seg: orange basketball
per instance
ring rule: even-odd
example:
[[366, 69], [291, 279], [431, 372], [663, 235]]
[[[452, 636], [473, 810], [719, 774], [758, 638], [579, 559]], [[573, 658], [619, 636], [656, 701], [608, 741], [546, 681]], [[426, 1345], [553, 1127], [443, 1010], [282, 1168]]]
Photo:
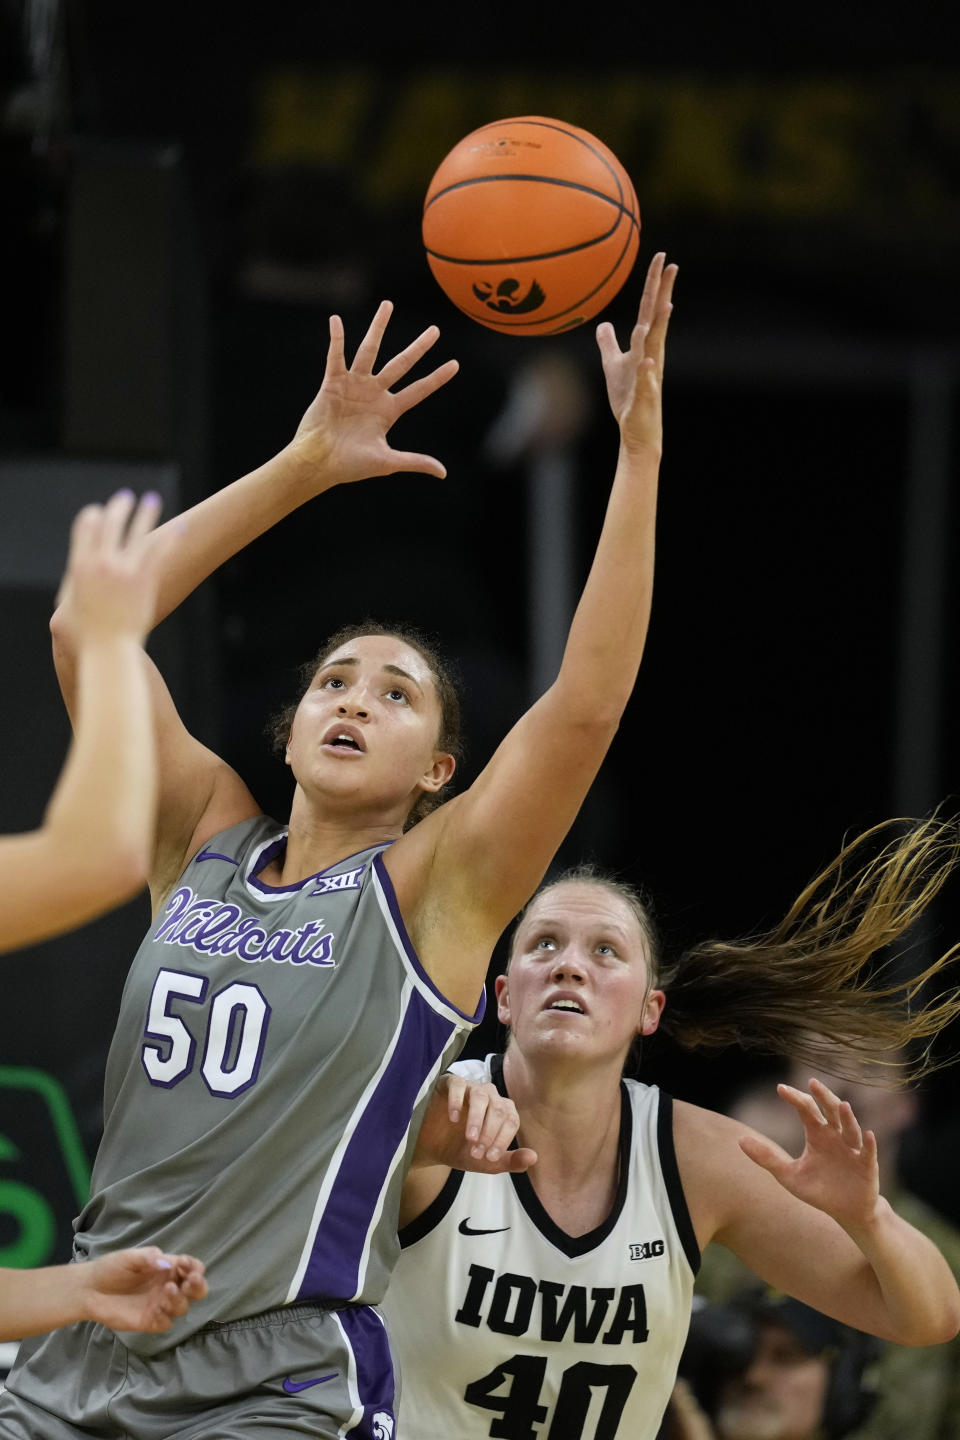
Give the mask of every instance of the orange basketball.
[[637, 200], [630, 178], [614, 154], [591, 133], [555, 119], [528, 116], [492, 122], [468, 134], [450, 151], [435, 172], [425, 198], [422, 231], [428, 262], [441, 288], [460, 310], [486, 327], [515, 335], [540, 336], [569, 330], [596, 315], [616, 295], [630, 273], [638, 252], [640, 223]]

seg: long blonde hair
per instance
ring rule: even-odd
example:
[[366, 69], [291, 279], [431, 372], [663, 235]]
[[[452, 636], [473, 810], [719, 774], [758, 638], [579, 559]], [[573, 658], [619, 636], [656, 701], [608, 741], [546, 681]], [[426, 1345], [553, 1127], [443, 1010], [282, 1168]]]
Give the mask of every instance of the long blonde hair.
[[800, 1059], [839, 1075], [845, 1071], [837, 1050], [848, 1052], [850, 1075], [889, 1087], [912, 1082], [960, 1057], [934, 1055], [932, 1042], [960, 1012], [960, 983], [935, 998], [924, 998], [924, 990], [960, 954], [960, 942], [918, 970], [910, 970], [896, 948], [924, 913], [960, 862], [960, 825], [936, 815], [923, 820], [889, 820], [846, 842], [837, 857], [807, 884], [782, 919], [770, 929], [731, 941], [712, 939], [693, 945], [672, 962], [663, 963], [649, 904], [634, 887], [588, 866], [568, 871], [545, 886], [544, 891], [571, 882], [597, 884], [626, 902], [637, 920], [647, 948], [652, 984], [664, 988], [668, 997], [659, 1028], [686, 1048], [717, 1052], [732, 1046]]

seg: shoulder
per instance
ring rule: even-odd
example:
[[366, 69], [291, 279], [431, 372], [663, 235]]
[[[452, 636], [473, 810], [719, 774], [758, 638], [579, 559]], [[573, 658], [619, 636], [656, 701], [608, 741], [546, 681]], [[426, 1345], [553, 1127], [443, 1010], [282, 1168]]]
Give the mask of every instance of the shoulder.
[[744, 1136], [759, 1134], [749, 1126], [724, 1114], [682, 1100], [675, 1100], [672, 1105], [674, 1142], [684, 1179], [722, 1181], [722, 1174], [718, 1176], [716, 1167], [733, 1163], [740, 1169], [741, 1162], [748, 1171], [754, 1168], [741, 1151], [739, 1142]]
[[259, 850], [264, 849], [274, 842], [279, 845], [286, 833], [285, 827], [263, 813], [258, 813], [212, 832], [194, 845], [175, 874], [168, 877], [166, 882], [154, 889], [154, 913], [158, 912], [195, 866], [225, 865], [231, 870], [248, 870]]
[[219, 860], [248, 870], [257, 862], [268, 863], [267, 851], [274, 845], [278, 850], [286, 839], [287, 828], [263, 813], [257, 813], [214, 832], [194, 847], [185, 864], [183, 873], [199, 862], [205, 863]]
[[678, 1144], [689, 1141], [723, 1145], [729, 1144], [741, 1135], [749, 1133], [751, 1128], [723, 1114], [689, 1102], [677, 1099], [673, 1101], [674, 1131]]
[[770, 1178], [743, 1153], [738, 1142], [745, 1136], [756, 1133], [747, 1126], [724, 1115], [678, 1099], [673, 1104], [673, 1137], [679, 1173], [701, 1249], [734, 1217], [747, 1211], [757, 1198], [755, 1191]]

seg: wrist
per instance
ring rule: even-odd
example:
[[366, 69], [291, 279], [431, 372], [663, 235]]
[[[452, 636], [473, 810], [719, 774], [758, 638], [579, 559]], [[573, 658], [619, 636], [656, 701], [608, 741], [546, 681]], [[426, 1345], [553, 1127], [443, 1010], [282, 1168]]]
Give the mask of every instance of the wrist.
[[119, 629], [109, 626], [98, 628], [79, 629], [76, 636], [76, 649], [78, 665], [89, 668], [105, 665], [113, 667], [139, 654], [143, 647], [146, 632], [132, 631], [127, 620], [125, 629]]
[[65, 1276], [73, 1282], [73, 1308], [76, 1312], [79, 1321], [95, 1322], [99, 1319], [96, 1310], [96, 1288], [93, 1276], [95, 1261], [74, 1262], [65, 1268]]
[[662, 457], [662, 445], [659, 440], [647, 439], [634, 439], [621, 434], [620, 443], [620, 457], [632, 465], [642, 465], [655, 468], [659, 467]]
[[298, 432], [293, 438], [267, 465], [281, 468], [291, 489], [295, 492], [297, 503], [317, 495], [342, 483], [346, 477], [338, 473], [335, 463], [336, 445], [334, 436], [316, 431]]
[[858, 1246], [864, 1252], [883, 1242], [892, 1225], [898, 1225], [898, 1218], [889, 1203], [883, 1196], [878, 1194], [871, 1209], [863, 1216], [853, 1221], [841, 1222], [845, 1230]]

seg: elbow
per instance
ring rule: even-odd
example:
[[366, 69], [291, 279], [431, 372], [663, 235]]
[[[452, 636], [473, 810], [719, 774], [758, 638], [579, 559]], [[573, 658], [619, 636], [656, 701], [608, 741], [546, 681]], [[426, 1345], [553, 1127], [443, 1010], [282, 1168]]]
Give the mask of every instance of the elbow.
[[604, 754], [617, 734], [625, 706], [619, 708], [605, 707], [589, 717], [583, 717], [580, 728], [585, 743]]
[[579, 683], [569, 685], [565, 684], [565, 677], [562, 672], [551, 688], [551, 692], [567, 725], [578, 733], [586, 743], [609, 745], [616, 734], [630, 697], [629, 692], [620, 693], [615, 689], [598, 696], [595, 692], [587, 693]]
[[54, 663], [63, 690], [68, 699], [75, 686], [76, 650], [76, 636], [66, 607], [61, 602], [50, 617], [49, 625]]
[[908, 1333], [892, 1337], [897, 1343], [909, 1348], [920, 1348], [947, 1343], [955, 1339], [960, 1333], [960, 1293], [955, 1290], [954, 1294], [946, 1299], [944, 1304], [934, 1313], [910, 1328]]
[[113, 878], [119, 896], [114, 903], [120, 903], [133, 898], [145, 888], [148, 880], [150, 855], [148, 845], [131, 841], [127, 841], [118, 846], [114, 859]]
[[135, 898], [145, 888], [148, 872], [144, 857], [137, 850], [121, 851], [106, 845], [96, 849], [90, 844], [89, 850], [97, 859], [77, 860], [75, 845], [55, 864], [55, 872], [59, 875], [58, 903], [38, 932], [31, 933], [29, 940], [44, 939], [88, 923]]
[[99, 854], [96, 873], [89, 875], [81, 882], [97, 912], [102, 913], [126, 903], [136, 897], [147, 886], [149, 871], [149, 856], [147, 846], [125, 839], [104, 844]]
[[955, 1290], [949, 1305], [944, 1308], [944, 1312], [933, 1336], [923, 1343], [930, 1344], [938, 1344], [950, 1342], [960, 1334], [960, 1291]]
[[949, 1291], [945, 1296], [934, 1337], [924, 1343], [937, 1344], [949, 1342], [960, 1334], [960, 1289], [951, 1274]]
[[62, 602], [57, 605], [49, 621], [49, 628], [55, 650], [68, 647], [72, 639], [72, 632], [67, 608]]

